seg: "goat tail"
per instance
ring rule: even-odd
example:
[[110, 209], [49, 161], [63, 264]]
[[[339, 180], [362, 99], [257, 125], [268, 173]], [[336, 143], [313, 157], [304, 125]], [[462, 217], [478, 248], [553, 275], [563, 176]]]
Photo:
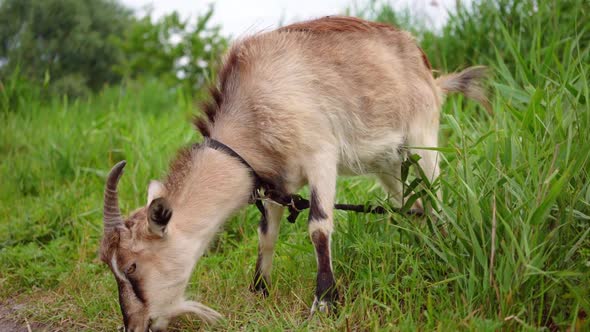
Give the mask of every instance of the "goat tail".
[[491, 106], [486, 95], [486, 90], [482, 85], [483, 81], [487, 76], [487, 67], [483, 66], [472, 66], [474, 67], [469, 67], [460, 72], [448, 74], [436, 78], [436, 84], [441, 89], [444, 94], [455, 93], [461, 93], [467, 97], [476, 101], [482, 105], [490, 115], [492, 113]]

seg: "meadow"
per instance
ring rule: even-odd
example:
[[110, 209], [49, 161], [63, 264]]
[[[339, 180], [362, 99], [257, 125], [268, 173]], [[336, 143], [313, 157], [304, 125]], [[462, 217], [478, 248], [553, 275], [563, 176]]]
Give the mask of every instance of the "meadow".
[[[437, 210], [427, 217], [410, 217], [396, 214], [374, 215], [337, 212], [332, 245], [335, 274], [342, 300], [337, 315], [308, 317], [315, 283], [316, 259], [307, 233], [306, 212], [293, 224], [283, 221], [276, 249], [270, 294], [266, 299], [249, 291], [257, 252], [257, 210], [251, 206], [230, 219], [195, 269], [187, 295], [217, 310], [227, 319], [211, 327], [190, 316], [179, 318], [170, 330], [429, 330], [510, 330], [590, 330], [590, 68], [590, 6], [583, 1], [564, 1], [562, 6], [540, 3], [534, 8], [510, 8], [510, 4], [523, 2], [498, 1], [499, 7], [481, 5], [458, 11], [440, 33], [414, 30], [435, 68], [448, 72], [478, 63], [490, 67], [489, 85], [492, 114], [458, 96], [449, 97], [441, 113], [440, 151], [441, 177], [433, 184], [443, 191]], [[97, 255], [102, 229], [102, 197], [106, 174], [114, 163], [125, 158], [129, 164], [119, 186], [122, 211], [127, 213], [146, 202], [148, 180], [163, 177], [177, 149], [201, 139], [190, 125], [190, 117], [198, 111], [197, 101], [204, 97], [168, 87], [156, 79], [139, 80], [105, 88], [98, 93], [78, 100], [62, 96], [44, 98], [15, 78], [2, 82], [0, 123], [0, 304], [19, 305], [19, 310], [11, 313], [17, 322], [38, 322], [40, 329], [63, 330], [111, 331], [122, 325], [115, 280]], [[386, 204], [386, 196], [373, 178], [341, 178], [336, 199], [340, 202]], [[365, 14], [375, 19], [404, 23], [382, 8]], [[424, 196], [436, 199], [428, 190]]]

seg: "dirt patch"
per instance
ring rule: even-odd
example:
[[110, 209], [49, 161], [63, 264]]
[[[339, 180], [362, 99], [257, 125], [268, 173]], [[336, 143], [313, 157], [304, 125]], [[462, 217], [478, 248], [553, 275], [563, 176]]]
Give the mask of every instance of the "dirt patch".
[[23, 304], [19, 304], [12, 301], [6, 302], [0, 302], [0, 331], [22, 332], [37, 331], [46, 331], [46, 329], [43, 325], [30, 322], [23, 318], [19, 318], [19, 311], [23, 310], [25, 306]]

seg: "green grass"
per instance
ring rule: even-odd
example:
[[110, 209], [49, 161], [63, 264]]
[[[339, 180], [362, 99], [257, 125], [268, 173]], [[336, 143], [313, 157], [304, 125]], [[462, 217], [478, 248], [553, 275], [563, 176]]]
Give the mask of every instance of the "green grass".
[[[449, 98], [443, 110], [441, 130], [442, 174], [439, 182], [444, 198], [435, 217], [418, 219], [392, 215], [380, 216], [337, 212], [333, 245], [334, 268], [343, 302], [338, 315], [308, 317], [315, 281], [315, 257], [306, 231], [305, 213], [295, 225], [283, 222], [275, 258], [271, 296], [266, 300], [248, 291], [256, 259], [258, 214], [253, 206], [232, 217], [195, 270], [187, 294], [223, 313], [227, 319], [216, 330], [434, 330], [488, 330], [589, 329], [590, 295], [590, 53], [588, 24], [572, 28], [562, 22], [540, 22], [534, 16], [529, 23], [534, 32], [532, 36], [519, 35], [506, 26], [499, 25], [503, 46], [489, 49], [477, 60], [490, 66], [494, 76], [491, 80], [493, 116], [460, 97]], [[145, 203], [148, 180], [163, 176], [176, 149], [199, 139], [187, 120], [196, 111], [192, 100], [153, 81], [135, 85], [109, 88], [89, 100], [71, 101], [56, 98], [49, 101], [33, 97], [20, 101], [19, 109], [0, 112], [0, 302], [12, 299], [27, 304], [20, 316], [55, 327], [80, 330], [112, 330], [122, 324], [117, 302], [115, 281], [107, 267], [98, 260], [97, 251], [101, 234], [102, 191], [107, 170], [118, 160], [127, 159], [128, 165], [120, 186], [122, 207], [127, 212]], [[338, 201], [346, 202], [381, 202], [385, 195], [372, 179], [353, 178], [339, 181]], [[179, 319], [172, 327], [178, 330], [212, 329], [190, 316]], [[424, 47], [428, 51], [450, 40], [447, 33]], [[451, 51], [443, 56], [452, 61]]]

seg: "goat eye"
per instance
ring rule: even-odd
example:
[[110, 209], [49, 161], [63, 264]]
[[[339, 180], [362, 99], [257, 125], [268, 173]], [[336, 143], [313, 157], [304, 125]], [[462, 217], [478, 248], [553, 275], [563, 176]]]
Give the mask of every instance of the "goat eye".
[[127, 268], [126, 273], [127, 274], [133, 274], [131, 273], [135, 272], [136, 268], [136, 263], [133, 263], [132, 265]]

